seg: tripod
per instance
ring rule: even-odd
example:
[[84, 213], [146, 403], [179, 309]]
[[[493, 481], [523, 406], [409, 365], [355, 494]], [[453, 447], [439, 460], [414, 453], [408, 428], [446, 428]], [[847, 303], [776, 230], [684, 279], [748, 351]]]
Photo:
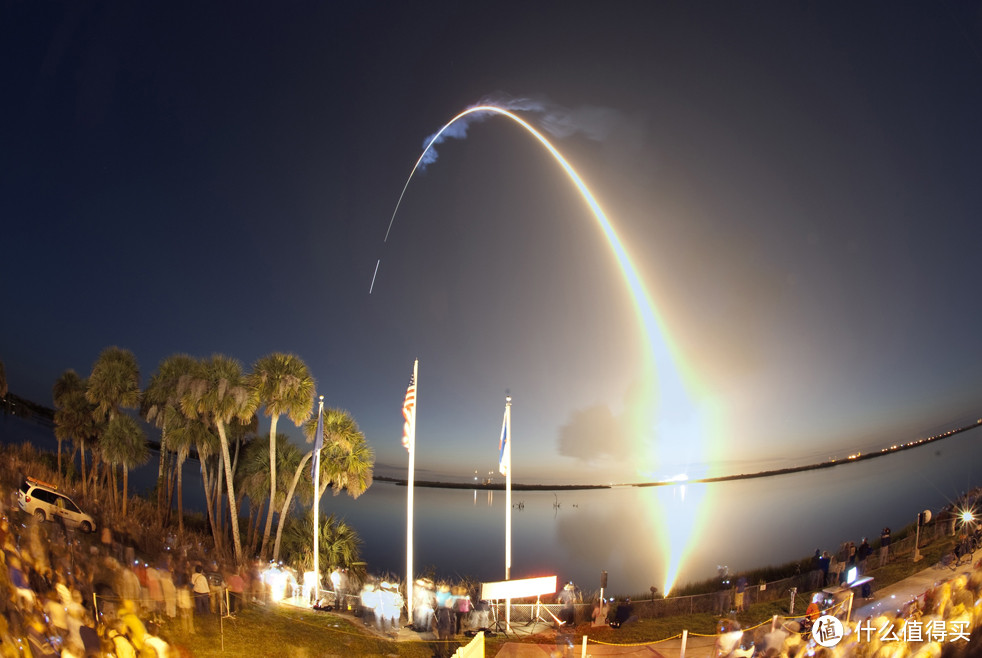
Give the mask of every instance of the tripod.
[[[526, 625], [527, 627], [531, 627], [529, 632], [534, 633], [536, 624], [541, 623], [549, 625], [551, 623], [541, 615], [543, 608], [541, 604], [541, 597], [537, 595], [537, 600], [534, 609], [534, 615]], [[561, 621], [553, 615], [551, 611], [545, 608], [546, 613], [552, 617], [556, 622], [562, 625]]]
[[507, 634], [508, 630], [508, 626], [507, 621], [500, 618], [498, 613], [499, 601], [495, 600], [491, 607], [493, 622], [490, 628], [491, 631]]

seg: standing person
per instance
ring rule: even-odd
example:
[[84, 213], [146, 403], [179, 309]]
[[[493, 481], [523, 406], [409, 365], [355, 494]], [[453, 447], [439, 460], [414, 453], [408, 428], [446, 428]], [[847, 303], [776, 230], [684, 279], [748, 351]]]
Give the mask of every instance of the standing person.
[[174, 619], [177, 615], [177, 599], [176, 588], [170, 570], [162, 567], [159, 571], [161, 589], [164, 602], [164, 609], [165, 613], [169, 619]]
[[731, 599], [731, 583], [727, 566], [718, 566], [719, 582], [720, 589], [717, 593], [716, 611], [718, 615], [725, 615], [729, 610]]
[[744, 576], [740, 576], [737, 581], [734, 599], [734, 607], [737, 612], [743, 612], [745, 609], [745, 593], [747, 586], [747, 580]]
[[341, 585], [341, 575], [339, 567], [335, 567], [329, 574], [329, 579], [331, 583], [331, 588], [334, 593], [334, 604], [336, 609], [343, 612], [341, 592], [340, 593]]
[[592, 615], [592, 626], [597, 627], [606, 625], [608, 612], [609, 609], [606, 600], [601, 597], [593, 610]]
[[863, 537], [860, 545], [856, 550], [856, 555], [859, 569], [859, 573], [865, 573], [866, 569], [866, 563], [867, 559], [872, 552], [872, 549], [868, 542], [866, 537]]
[[366, 626], [370, 626], [374, 618], [374, 585], [367, 582], [363, 585], [360, 596], [362, 620]]
[[884, 527], [881, 532], [880, 543], [880, 566], [884, 565], [887, 561], [889, 552], [889, 548], [891, 541], [891, 531], [889, 527]]
[[564, 587], [559, 596], [559, 602], [563, 604], [561, 615], [561, 619], [565, 625], [571, 626], [575, 625], [575, 586], [571, 580]]
[[434, 611], [435, 599], [432, 580], [425, 578], [420, 578], [416, 582], [413, 592], [413, 621], [414, 629], [418, 632], [425, 632], [431, 630]]
[[454, 600], [456, 616], [456, 633], [460, 634], [469, 621], [471, 610], [471, 600], [465, 587], [460, 586]]
[[196, 565], [190, 583], [194, 596], [196, 612], [200, 614], [208, 613], [209, 609], [210, 586], [204, 574], [200, 565]]
[[229, 615], [239, 611], [242, 607], [245, 588], [245, 582], [241, 575], [241, 571], [237, 569], [232, 569], [226, 577], [226, 582], [229, 595]]
[[821, 573], [819, 586], [812, 589], [820, 589], [824, 587], [828, 584], [829, 574], [832, 559], [828, 551], [823, 551], [819, 564]]
[[153, 566], [148, 565], [146, 568], [146, 573], [148, 604], [148, 609], [154, 619], [157, 619], [162, 612], [164, 607], [164, 600], [161, 580], [159, 571]]

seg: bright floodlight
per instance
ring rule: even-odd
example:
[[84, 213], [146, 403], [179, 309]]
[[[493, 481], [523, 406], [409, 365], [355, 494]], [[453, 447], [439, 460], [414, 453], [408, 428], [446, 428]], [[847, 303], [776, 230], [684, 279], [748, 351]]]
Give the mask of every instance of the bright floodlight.
[[967, 510], [962, 513], [961, 518], [964, 523], [972, 523], [974, 520], [974, 516], [972, 510]]

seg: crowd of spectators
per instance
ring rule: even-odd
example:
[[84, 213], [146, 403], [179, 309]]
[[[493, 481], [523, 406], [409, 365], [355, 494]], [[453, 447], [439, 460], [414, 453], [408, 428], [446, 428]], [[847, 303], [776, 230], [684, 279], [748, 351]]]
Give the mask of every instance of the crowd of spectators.
[[196, 616], [226, 614], [236, 611], [247, 600], [266, 597], [266, 590], [255, 569], [221, 569], [216, 563], [193, 559], [187, 551], [168, 543], [159, 555], [141, 555], [124, 534], [104, 526], [89, 535], [56, 523], [42, 522], [20, 510], [12, 496], [0, 496], [0, 624], [0, 657], [40, 656], [85, 657], [112, 654], [122, 658], [179, 656], [183, 652], [165, 638], [161, 628], [181, 629], [184, 634], [194, 634]]

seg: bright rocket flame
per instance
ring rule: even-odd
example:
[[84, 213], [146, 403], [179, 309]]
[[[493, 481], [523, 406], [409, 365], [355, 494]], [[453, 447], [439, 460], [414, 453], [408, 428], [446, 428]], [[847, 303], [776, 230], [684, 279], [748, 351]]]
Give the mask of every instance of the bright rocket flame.
[[[642, 383], [640, 404], [633, 418], [640, 440], [636, 450], [641, 453], [640, 463], [659, 465], [669, 453], [674, 465], [685, 467], [696, 478], [706, 475], [690, 470], [706, 462], [705, 448], [710, 437], [705, 411], [696, 405], [689, 393], [683, 377], [676, 364], [667, 335], [635, 267], [620, 239], [596, 199], [575, 170], [547, 138], [526, 121], [508, 110], [492, 105], [478, 105], [460, 112], [431, 137], [414, 166], [401, 192], [385, 236], [386, 241], [408, 185], [430, 149], [455, 122], [475, 113], [492, 113], [507, 117], [525, 129], [550, 153], [572, 182], [593, 214], [615, 256], [631, 295], [645, 335], [644, 350], [655, 366]], [[706, 494], [704, 485], [686, 504], [683, 484], [681, 500], [659, 500], [652, 511], [666, 558], [666, 571], [663, 592], [667, 595], [674, 584], [686, 553], [692, 542], [701, 520]], [[638, 472], [649, 473], [655, 469], [650, 467]]]

